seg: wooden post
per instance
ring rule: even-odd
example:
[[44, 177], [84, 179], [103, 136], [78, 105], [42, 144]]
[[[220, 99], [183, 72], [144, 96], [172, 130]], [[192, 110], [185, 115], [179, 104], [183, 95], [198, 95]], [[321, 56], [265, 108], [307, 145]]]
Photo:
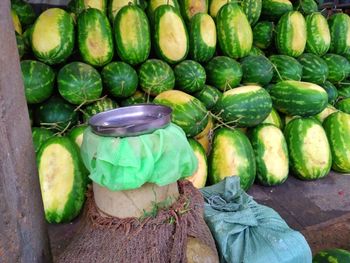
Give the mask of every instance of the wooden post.
[[29, 120], [25, 97], [13, 24], [10, 12], [10, 0], [0, 0], [0, 7], [0, 262], [21, 262], [26, 263], [51, 262], [51, 256], [45, 220], [44, 219], [43, 208], [33, 147]]

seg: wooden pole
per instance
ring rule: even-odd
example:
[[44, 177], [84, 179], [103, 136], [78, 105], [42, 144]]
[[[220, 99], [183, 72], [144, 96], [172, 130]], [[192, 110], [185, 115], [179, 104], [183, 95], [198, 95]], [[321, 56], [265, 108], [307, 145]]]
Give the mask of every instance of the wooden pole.
[[10, 0], [0, 0], [0, 262], [21, 262], [25, 263], [52, 262], [45, 220], [44, 219], [43, 208], [33, 147], [28, 112], [25, 97], [14, 30], [10, 13]]

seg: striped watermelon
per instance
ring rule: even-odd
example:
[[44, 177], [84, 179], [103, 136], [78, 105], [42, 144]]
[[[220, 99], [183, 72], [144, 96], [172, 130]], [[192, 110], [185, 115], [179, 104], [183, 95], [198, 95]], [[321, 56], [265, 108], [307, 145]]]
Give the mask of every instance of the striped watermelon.
[[145, 61], [148, 57], [150, 53], [151, 46], [150, 33], [150, 29], [148, 20], [146, 15], [143, 10], [139, 7], [135, 5], [129, 5], [120, 9], [115, 19], [114, 26], [114, 33], [116, 45], [116, 49], [118, 54], [122, 61], [129, 63], [127, 64], [135, 65], [139, 64]]
[[124, 6], [127, 6], [131, 4], [135, 5], [139, 4], [139, 0], [111, 0], [110, 2], [109, 0], [108, 11], [108, 16], [111, 22], [111, 24], [113, 24], [118, 13]]
[[297, 10], [301, 12], [306, 15], [309, 15], [314, 13], [318, 11], [318, 4], [313, 0], [297, 0], [299, 1], [295, 2], [295, 10]]
[[327, 134], [331, 149], [332, 153], [333, 160], [332, 169], [339, 172], [348, 173], [350, 172], [350, 137], [349, 139], [350, 133], [350, 115], [343, 112], [339, 111], [328, 116], [323, 123], [323, 126]]
[[241, 6], [243, 11], [246, 15], [248, 20], [251, 25], [255, 25], [259, 19], [261, 14], [262, 6], [262, 0], [242, 0], [241, 2]]
[[32, 25], [28, 27], [24, 32], [22, 36], [26, 51], [32, 51], [31, 43], [31, 39], [32, 35], [33, 25]]
[[278, 112], [273, 108], [272, 109], [270, 113], [267, 118], [263, 121], [261, 122], [265, 124], [270, 124], [274, 125], [278, 128], [282, 130], [284, 125], [280, 116]]
[[273, 55], [269, 57], [269, 60], [273, 63], [274, 67], [274, 75], [272, 80], [273, 82], [277, 82], [285, 80], [291, 80], [300, 81], [302, 76], [302, 65], [294, 58], [289, 56], [283, 55]]
[[345, 98], [345, 99], [338, 101], [335, 106], [337, 109], [343, 112], [350, 114], [350, 98]]
[[328, 100], [328, 96], [325, 90], [319, 86], [315, 84], [306, 82], [290, 81], [283, 81], [278, 83], [271, 89], [270, 93], [274, 107], [281, 112], [288, 115], [311, 116], [317, 114], [323, 110], [327, 106]]
[[61, 96], [69, 102], [77, 105], [98, 99], [102, 93], [102, 82], [101, 77], [97, 70], [91, 66], [87, 64], [79, 62], [73, 62], [66, 65], [62, 68], [60, 70], [57, 77], [58, 89]]
[[200, 100], [205, 106], [208, 109], [206, 110], [211, 110], [215, 105], [219, 99], [222, 95], [222, 93], [217, 89], [213, 87], [208, 85], [204, 85], [203, 89], [201, 91], [194, 93], [194, 95], [193, 96]]
[[316, 115], [315, 116], [316, 119], [322, 123], [323, 123], [324, 120], [330, 115], [335, 112], [337, 112], [337, 109], [332, 106], [333, 105], [328, 104], [326, 108], [321, 112]]
[[154, 22], [154, 15], [155, 11], [159, 6], [164, 5], [169, 5], [173, 7], [180, 13], [180, 7], [177, 0], [149, 0], [147, 11], [148, 17], [152, 25]]
[[34, 149], [34, 150], [36, 154], [39, 150], [41, 146], [45, 141], [54, 136], [54, 132], [48, 129], [39, 127], [33, 127], [32, 130], [32, 137]]
[[214, 112], [218, 114], [218, 117], [222, 118], [225, 123], [233, 125], [236, 124], [241, 127], [249, 127], [254, 126], [262, 122], [270, 113], [272, 109], [272, 104], [270, 96], [266, 90], [258, 86], [244, 86], [224, 92], [222, 97], [219, 99], [214, 108]]
[[311, 53], [303, 53], [298, 59], [303, 68], [302, 72], [303, 70], [302, 80], [306, 82], [311, 82], [317, 84], [321, 84], [325, 82], [327, 80], [329, 72], [327, 63], [321, 58]]
[[175, 80], [175, 84], [177, 88], [178, 89], [183, 91], [187, 93], [193, 93], [199, 91], [204, 87], [206, 80], [206, 74], [205, 70], [202, 66], [202, 65], [197, 62], [190, 60], [185, 60], [180, 63], [174, 68]]
[[253, 29], [253, 44], [257, 47], [262, 49], [266, 49], [271, 45], [273, 38], [274, 34], [274, 26], [273, 22], [267, 21], [261, 21], [257, 23]]
[[136, 70], [126, 63], [122, 62], [112, 62], [104, 67], [101, 73], [103, 85], [107, 90], [110, 94], [117, 98], [125, 98], [130, 96], [135, 93], [138, 86], [138, 76]]
[[107, 0], [71, 0], [69, 4], [68, 5], [68, 10], [79, 16], [80, 13], [87, 9], [88, 9], [92, 8], [97, 9], [105, 14], [106, 14], [107, 6]]
[[72, 17], [64, 10], [57, 8], [50, 8], [43, 12], [38, 18], [34, 24], [31, 39], [31, 43], [34, 55], [40, 60], [50, 65], [60, 63], [66, 60], [72, 53], [74, 45], [74, 23]]
[[149, 101], [149, 95], [139, 90], [136, 90], [136, 92], [134, 94], [127, 98], [121, 101], [121, 106], [128, 106], [141, 103], [148, 103]]
[[277, 34], [276, 35], [276, 45], [277, 49], [280, 54], [288, 55], [293, 57], [297, 57], [301, 55], [304, 51], [306, 44], [307, 33], [306, 30], [306, 24], [305, 20], [303, 16], [300, 12], [296, 11], [292, 11], [287, 13], [282, 16], [277, 25], [276, 30]]
[[248, 52], [248, 56], [251, 55], [261, 55], [265, 56], [265, 55], [264, 51], [263, 51], [257, 47], [253, 46], [252, 47], [249, 53]]
[[234, 3], [229, 3], [221, 8], [217, 16], [216, 21], [217, 29], [218, 41], [220, 48], [224, 55], [228, 56], [232, 58], [241, 58], [247, 56], [252, 46], [253, 40], [253, 36], [251, 27], [247, 18], [240, 6]]
[[213, 138], [212, 149], [209, 158], [209, 181], [214, 184], [229, 176], [239, 176], [241, 186], [244, 190], [248, 190], [252, 185], [255, 179], [256, 171], [256, 166], [253, 149], [248, 138], [240, 131], [236, 129], [221, 128], [216, 130]]
[[315, 12], [311, 14], [306, 17], [307, 37], [306, 47], [306, 51], [320, 56], [324, 55], [329, 50], [331, 41], [331, 37], [327, 21], [325, 17], [320, 13]]
[[217, 15], [220, 10], [224, 5], [236, 1], [230, 0], [210, 0], [209, 3], [209, 12], [210, 16], [214, 19], [216, 19]]
[[11, 0], [11, 9], [15, 11], [18, 16], [20, 23], [24, 26], [30, 25], [35, 22], [36, 16], [36, 15], [32, 5], [24, 1], [20, 0]]
[[344, 54], [350, 52], [350, 18], [347, 14], [343, 13], [338, 13], [333, 15], [332, 15], [330, 19], [328, 20], [331, 37], [330, 51], [331, 53], [340, 54]]
[[198, 62], [206, 62], [212, 58], [215, 52], [217, 39], [216, 31], [216, 27], [214, 22], [212, 18], [207, 14], [199, 13], [194, 16], [191, 21], [189, 28], [189, 56], [194, 60]]
[[188, 140], [191, 147], [198, 161], [198, 165], [197, 169], [193, 175], [187, 178], [186, 179], [190, 181], [196, 188], [201, 188], [205, 186], [207, 178], [208, 169], [206, 152], [202, 145], [200, 143], [193, 139], [189, 138]]
[[254, 151], [256, 163], [257, 175], [257, 179], [261, 184], [270, 186], [277, 185], [283, 183], [287, 179], [289, 171], [289, 166], [288, 151], [286, 141], [283, 134], [281, 130], [275, 126], [270, 124], [261, 124], [251, 130], [250, 135], [250, 140]]
[[118, 108], [118, 104], [114, 101], [111, 99], [107, 97], [104, 98], [99, 100], [98, 100], [88, 105], [82, 109], [84, 123], [87, 123], [92, 116], [101, 112]]
[[315, 254], [315, 255], [312, 262], [315, 263], [345, 263], [350, 262], [350, 252], [346, 250], [334, 248], [332, 249], [328, 249], [322, 250]]
[[83, 61], [91, 65], [96, 66], [102, 66], [108, 63], [112, 60], [114, 53], [112, 30], [107, 17], [104, 13], [97, 9], [90, 8], [81, 13], [78, 17], [77, 23], [78, 43], [79, 50]]
[[203, 103], [194, 97], [181, 91], [175, 90], [172, 90], [163, 92], [156, 97], [153, 102], [157, 104], [168, 106], [172, 109], [172, 121], [183, 129], [187, 136], [187, 137], [191, 137], [195, 136], [204, 130], [208, 122], [208, 116], [207, 111]]
[[237, 87], [240, 82], [242, 78], [243, 74], [241, 66], [237, 61], [228, 57], [222, 56], [217, 56], [210, 60], [206, 66], [207, 80], [208, 84], [212, 85], [222, 91], [225, 91]]
[[293, 10], [293, 6], [290, 0], [263, 0], [262, 3], [262, 16], [273, 20], [276, 20], [286, 13]]
[[83, 140], [83, 134], [86, 129], [89, 126], [85, 125], [79, 125], [81, 126], [76, 126], [70, 130], [69, 134], [68, 132], [68, 137], [80, 148], [82, 144]]
[[321, 83], [321, 87], [325, 89], [328, 95], [328, 101], [330, 104], [334, 104], [338, 96], [338, 91], [337, 89], [331, 82], [327, 81], [322, 84]]
[[21, 59], [25, 53], [26, 52], [26, 48], [23, 40], [23, 36], [16, 33], [16, 41], [19, 57]]
[[169, 65], [165, 62], [157, 59], [149, 59], [140, 66], [139, 73], [139, 83], [142, 89], [147, 93], [153, 95], [157, 95], [165, 91], [173, 89], [175, 84], [175, 76], [173, 71]]
[[289, 153], [291, 171], [299, 178], [305, 180], [311, 180], [324, 177], [330, 172], [332, 161], [332, 156], [330, 146], [328, 142], [326, 134], [320, 123], [316, 120], [312, 118], [295, 118], [287, 124], [284, 132], [288, 147]]
[[324, 61], [327, 63], [329, 71], [328, 80], [333, 83], [336, 83], [341, 81], [347, 78], [350, 72], [349, 73], [350, 66], [350, 62], [345, 58], [339, 55], [335, 54], [330, 54], [330, 53], [323, 56]]
[[243, 73], [242, 83], [247, 84], [267, 85], [272, 79], [273, 75], [273, 65], [266, 57], [262, 55], [257, 55], [259, 56], [248, 56], [242, 59], [241, 62], [242, 69]]
[[182, 16], [186, 22], [186, 23], [190, 23], [190, 22], [193, 17], [194, 16], [199, 13], [208, 13], [208, 0], [180, 0], [179, 3]]
[[341, 99], [348, 98], [350, 97], [350, 85], [347, 83], [342, 83], [337, 85], [338, 97], [337, 99]]

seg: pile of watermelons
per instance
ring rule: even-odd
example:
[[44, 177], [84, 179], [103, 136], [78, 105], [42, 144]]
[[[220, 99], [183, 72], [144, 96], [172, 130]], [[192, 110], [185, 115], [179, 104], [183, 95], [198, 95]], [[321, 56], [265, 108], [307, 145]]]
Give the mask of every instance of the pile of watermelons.
[[33, 123], [33, 135], [47, 220], [57, 222], [72, 220], [82, 206], [87, 176], [74, 141], [79, 147], [88, 118], [101, 111], [137, 103], [156, 103], [170, 106], [173, 110], [173, 122], [183, 128], [199, 160], [199, 168], [191, 180], [198, 187], [217, 182], [227, 176], [240, 175], [243, 188], [248, 190], [256, 179], [261, 184], [272, 186], [283, 183], [290, 172], [301, 179], [310, 180], [325, 177], [332, 167], [337, 172], [350, 172], [350, 61], [350, 17], [341, 12], [327, 17], [318, 12], [318, 3], [312, 0], [243, 0], [239, 1], [219, 0], [109, 0], [72, 0], [65, 10], [57, 8], [47, 9], [37, 17], [29, 4], [20, 0], [12, 0], [12, 14], [15, 25], [26, 96]]

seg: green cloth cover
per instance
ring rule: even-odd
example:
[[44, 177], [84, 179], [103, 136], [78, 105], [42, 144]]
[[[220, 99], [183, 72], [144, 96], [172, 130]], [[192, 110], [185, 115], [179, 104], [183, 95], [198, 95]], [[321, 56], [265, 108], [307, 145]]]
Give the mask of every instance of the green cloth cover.
[[196, 171], [198, 163], [193, 151], [187, 140], [186, 136], [181, 128], [172, 123], [164, 129], [159, 129], [151, 133], [133, 137], [126, 137], [122, 138], [98, 136], [92, 132], [90, 126], [85, 130], [81, 150], [82, 159], [86, 167], [90, 172], [90, 178], [96, 183], [113, 191], [119, 191], [139, 188], [146, 183], [153, 183], [162, 186], [175, 182], [180, 179], [190, 176]]

